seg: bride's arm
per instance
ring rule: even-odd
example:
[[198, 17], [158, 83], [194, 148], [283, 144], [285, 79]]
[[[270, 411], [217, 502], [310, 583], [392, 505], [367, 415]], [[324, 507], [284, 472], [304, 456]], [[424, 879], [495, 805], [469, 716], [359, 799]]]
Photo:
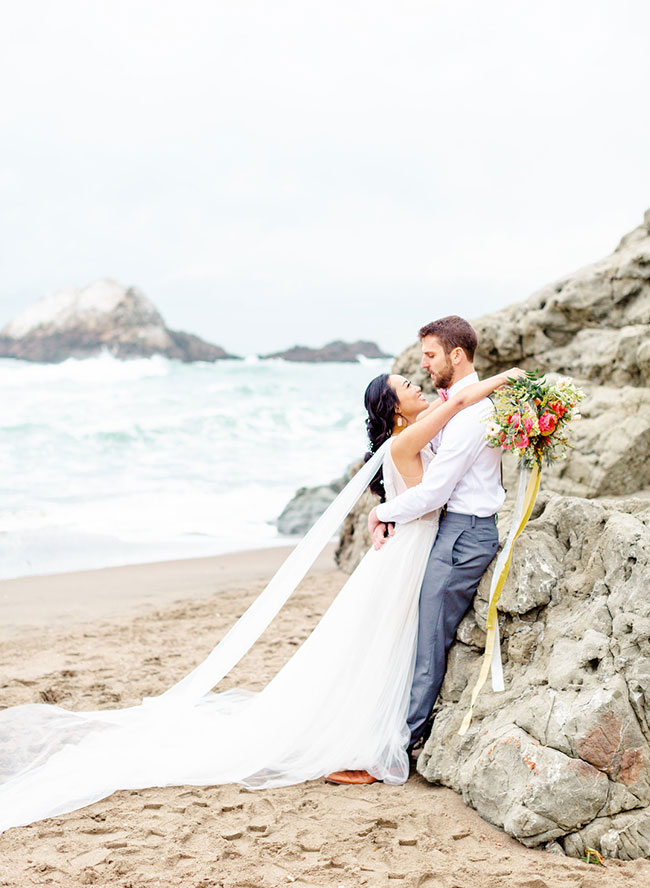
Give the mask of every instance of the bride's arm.
[[[391, 446], [393, 458], [414, 456], [442, 429], [450, 419], [463, 409], [482, 400], [500, 387], [506, 384], [509, 378], [516, 378], [526, 374], [517, 367], [468, 386], [444, 402], [438, 401], [433, 410], [434, 404], [421, 414], [416, 422], [409, 426], [396, 436]], [[424, 413], [424, 419], [420, 418]]]

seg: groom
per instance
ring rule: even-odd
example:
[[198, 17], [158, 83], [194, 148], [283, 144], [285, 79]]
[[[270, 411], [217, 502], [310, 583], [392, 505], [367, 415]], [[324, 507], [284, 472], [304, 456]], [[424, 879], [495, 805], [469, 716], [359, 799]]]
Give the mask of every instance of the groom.
[[[420, 593], [417, 651], [407, 724], [411, 733], [409, 750], [422, 738], [444, 678], [447, 654], [459, 624], [469, 607], [481, 577], [497, 552], [498, 538], [495, 514], [504, 502], [505, 493], [501, 484], [501, 451], [487, 447], [484, 419], [492, 404], [485, 399], [457, 413], [431, 442], [436, 454], [419, 484], [391, 500], [372, 509], [368, 517], [368, 526], [377, 550], [394, 531], [392, 523], [406, 523], [442, 507], [438, 533], [430, 554]], [[479, 379], [472, 364], [478, 340], [475, 331], [468, 322], [458, 316], [449, 316], [425, 325], [419, 332], [422, 349], [422, 368], [428, 371], [435, 387], [451, 396]], [[329, 776], [339, 783], [370, 783], [376, 780], [364, 771], [348, 771]]]

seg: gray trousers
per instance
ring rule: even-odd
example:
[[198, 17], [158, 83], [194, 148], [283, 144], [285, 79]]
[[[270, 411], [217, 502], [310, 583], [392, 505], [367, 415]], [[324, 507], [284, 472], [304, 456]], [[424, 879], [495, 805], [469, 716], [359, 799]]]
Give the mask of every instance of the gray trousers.
[[495, 555], [498, 547], [498, 535], [495, 516], [483, 518], [455, 513], [441, 515], [439, 529], [429, 557], [420, 593], [417, 651], [408, 718], [408, 726], [411, 732], [411, 746], [422, 736], [445, 675], [447, 654], [461, 620], [469, 608], [481, 577]]

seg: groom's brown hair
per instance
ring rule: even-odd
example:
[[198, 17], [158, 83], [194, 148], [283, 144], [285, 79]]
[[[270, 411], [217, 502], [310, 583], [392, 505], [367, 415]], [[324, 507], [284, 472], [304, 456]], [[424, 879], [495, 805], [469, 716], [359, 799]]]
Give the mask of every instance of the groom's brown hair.
[[419, 339], [432, 335], [437, 337], [443, 346], [445, 353], [449, 354], [455, 347], [462, 347], [469, 361], [473, 361], [478, 342], [477, 334], [471, 325], [461, 317], [452, 315], [437, 320], [423, 326], [419, 331]]

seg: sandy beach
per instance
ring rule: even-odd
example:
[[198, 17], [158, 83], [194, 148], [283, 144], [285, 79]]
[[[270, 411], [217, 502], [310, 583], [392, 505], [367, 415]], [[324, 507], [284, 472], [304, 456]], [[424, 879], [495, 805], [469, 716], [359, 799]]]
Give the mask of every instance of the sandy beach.
[[[137, 792], [120, 792], [85, 809], [0, 835], [0, 886], [115, 886], [121, 888], [213, 888], [271, 888], [275, 886], [449, 888], [553, 888], [650, 885], [650, 861], [607, 861], [607, 870], [559, 855], [526, 848], [482, 820], [449, 789], [432, 786], [414, 773], [404, 786], [335, 787], [319, 781], [286, 788], [253, 792], [237, 786], [155, 788]], [[127, 706], [163, 691], [200, 661], [260, 591], [289, 550], [275, 549], [223, 556], [0, 582], [0, 707], [43, 701], [75, 709]], [[236, 685], [260, 689], [311, 631], [346, 577], [335, 568], [330, 547], [257, 645], [220, 685], [220, 690]]]

